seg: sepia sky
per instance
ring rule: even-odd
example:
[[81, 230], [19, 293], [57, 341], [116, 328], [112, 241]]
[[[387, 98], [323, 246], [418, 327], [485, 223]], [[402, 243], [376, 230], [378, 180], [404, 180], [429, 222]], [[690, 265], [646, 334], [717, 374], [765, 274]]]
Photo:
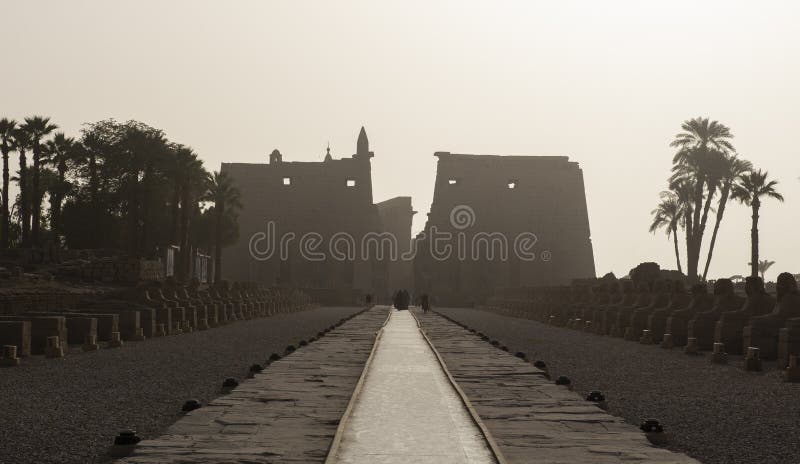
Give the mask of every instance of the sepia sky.
[[[777, 178], [787, 203], [766, 202], [761, 215], [761, 256], [778, 262], [766, 276], [773, 280], [779, 271], [799, 272], [800, 147], [793, 141], [800, 127], [800, 4], [791, 2], [697, 1], [484, 1], [316, 1], [0, 1], [0, 116], [48, 115], [70, 135], [77, 135], [82, 123], [108, 118], [136, 119], [164, 130], [171, 140], [193, 146], [209, 169], [218, 169], [221, 161], [263, 162], [275, 147], [289, 160], [322, 160], [328, 140], [335, 157], [353, 155], [359, 127], [365, 125], [371, 143], [375, 202], [410, 194], [417, 212], [413, 231], [421, 229], [432, 198], [437, 151], [481, 154], [569, 155], [584, 171], [598, 275], [613, 270], [619, 277], [643, 260], [655, 260], [667, 268], [675, 268], [672, 245], [663, 234], [648, 234], [650, 214], [667, 182], [673, 150], [667, 146], [683, 120], [703, 114], [731, 126], [739, 153]], [[710, 276], [722, 277], [749, 272], [749, 210], [736, 204], [727, 210]]]

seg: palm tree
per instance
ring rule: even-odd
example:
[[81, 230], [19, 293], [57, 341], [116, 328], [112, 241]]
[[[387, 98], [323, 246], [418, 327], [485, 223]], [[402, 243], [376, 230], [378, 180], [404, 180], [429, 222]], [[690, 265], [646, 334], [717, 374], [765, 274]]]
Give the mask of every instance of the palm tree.
[[[760, 260], [757, 265], [758, 271], [761, 276], [762, 281], [766, 282], [765, 277], [765, 273], [777, 262], [768, 260]], [[752, 266], [752, 261], [748, 265]]]
[[223, 228], [226, 215], [232, 216], [236, 216], [236, 211], [242, 207], [240, 192], [229, 175], [224, 172], [214, 172], [208, 187], [208, 200], [214, 202], [215, 214], [215, 236], [214, 241], [215, 245], [214, 266], [214, 283], [219, 283], [222, 279], [222, 260], [223, 234]]
[[59, 132], [54, 135], [53, 140], [47, 142], [46, 147], [46, 151], [49, 156], [48, 161], [56, 167], [57, 179], [51, 187], [51, 200], [50, 223], [55, 241], [59, 243], [61, 207], [64, 199], [67, 194], [70, 186], [66, 180], [66, 174], [68, 167], [68, 163], [74, 156], [76, 146], [74, 138], [66, 137], [63, 132]]
[[673, 238], [678, 271], [682, 273], [682, 269], [678, 241], [678, 227], [684, 218], [684, 209], [680, 202], [677, 194], [670, 191], [661, 192], [661, 200], [657, 208], [652, 211], [653, 221], [649, 229], [651, 233], [655, 233], [659, 228], [665, 228], [667, 236]]
[[0, 151], [3, 161], [2, 188], [2, 225], [0, 229], [2, 236], [0, 239], [0, 248], [7, 249], [10, 247], [10, 221], [9, 198], [9, 154], [13, 147], [13, 139], [16, 128], [16, 121], [4, 118], [0, 119]]
[[190, 233], [190, 219], [196, 208], [198, 200], [204, 195], [209, 181], [209, 177], [197, 156], [190, 147], [180, 147], [176, 153], [179, 176], [179, 184], [174, 187], [180, 191], [179, 243], [180, 253], [178, 261], [179, 265], [176, 273], [178, 280], [186, 280], [189, 276], [191, 266]]
[[691, 208], [692, 214], [690, 220], [686, 225], [687, 233], [687, 272], [689, 280], [693, 282], [697, 280], [701, 246], [709, 212], [723, 173], [723, 158], [734, 149], [730, 141], [733, 136], [729, 128], [716, 121], [711, 121], [707, 118], [699, 117], [685, 121], [682, 125], [683, 132], [676, 135], [670, 145], [679, 149], [673, 159], [673, 175], [670, 181], [671, 188], [678, 183], [692, 182]]
[[[713, 230], [703, 274], [702, 280], [706, 281], [715, 246], [719, 230], [728, 201], [732, 199], [737, 201], [735, 189], [733, 190], [735, 183], [740, 176], [752, 169], [752, 164], [748, 161], [740, 158], [735, 154], [724, 157], [724, 172], [721, 181], [720, 197], [717, 206], [714, 229]], [[730, 197], [733, 193], [733, 198]]]
[[768, 172], [760, 170], [754, 170], [741, 175], [739, 178], [738, 184], [734, 187], [736, 191], [736, 197], [740, 202], [752, 207], [751, 247], [751, 276], [757, 277], [759, 271], [758, 267], [759, 259], [759, 233], [758, 229], [759, 215], [761, 204], [761, 198], [773, 198], [779, 201], [784, 201], [783, 197], [775, 188], [778, 183], [776, 180], [768, 180]]
[[27, 158], [26, 154], [31, 145], [31, 136], [28, 130], [25, 126], [20, 126], [14, 132], [13, 148], [19, 153], [19, 168], [17, 180], [19, 187], [19, 215], [21, 223], [21, 233], [20, 240], [22, 248], [30, 246], [30, 233], [31, 225], [28, 175]]
[[40, 169], [41, 171], [42, 139], [58, 128], [58, 126], [50, 123], [50, 118], [40, 116], [26, 117], [24, 125], [31, 135], [31, 146], [33, 154], [33, 163], [32, 167], [33, 175], [31, 198], [32, 204], [32, 214], [31, 237], [34, 246], [40, 246], [40, 240], [42, 193], [40, 184], [41, 180]]

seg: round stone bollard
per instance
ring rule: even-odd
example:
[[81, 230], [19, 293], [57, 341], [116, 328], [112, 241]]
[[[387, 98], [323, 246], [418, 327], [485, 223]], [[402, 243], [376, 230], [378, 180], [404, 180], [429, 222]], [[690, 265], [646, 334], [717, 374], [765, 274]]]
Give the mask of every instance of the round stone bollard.
[[123, 346], [123, 342], [121, 339], [120, 332], [111, 332], [111, 339], [108, 343], [108, 347], [111, 348], [118, 348]]
[[109, 448], [108, 453], [110, 457], [116, 458], [120, 458], [128, 456], [132, 453], [135, 447], [141, 440], [136, 434], [136, 432], [132, 430], [124, 430], [119, 432], [118, 436], [114, 440], [114, 444]]
[[592, 391], [587, 395], [586, 400], [593, 403], [603, 410], [607, 410], [608, 408], [605, 397], [603, 393], [595, 390], [596, 391]]
[[783, 377], [786, 382], [800, 382], [800, 366], [798, 362], [798, 355], [789, 355], [789, 364], [783, 372]]
[[653, 343], [652, 333], [651, 331], [647, 329], [643, 329], [642, 334], [639, 340], [640, 344], [648, 345], [652, 345]]
[[556, 385], [565, 387], [569, 390], [572, 390], [573, 388], [571, 381], [568, 377], [562, 375], [557, 378], [555, 382]]
[[745, 371], [762, 371], [762, 362], [760, 358], [760, 349], [756, 347], [747, 347], [747, 350], [743, 365]]
[[533, 363], [534, 367], [535, 367], [543, 371], [544, 373], [544, 377], [548, 379], [549, 381], [550, 377], [550, 376], [547, 364], [543, 361], [541, 360], [537, 360]]
[[670, 349], [674, 347], [674, 343], [673, 341], [672, 334], [666, 332], [663, 336], [662, 341], [660, 346], [664, 349]]
[[234, 378], [227, 378], [223, 381], [222, 388], [228, 390], [235, 388], [239, 385], [239, 382]]
[[669, 440], [663, 426], [655, 419], [647, 419], [640, 425], [640, 429], [645, 433], [646, 437], [653, 445], [660, 446], [666, 445]]
[[202, 406], [200, 402], [198, 400], [194, 399], [189, 399], [184, 402], [181, 409], [183, 412], [187, 412], [192, 411], [201, 407]]
[[259, 373], [263, 371], [263, 366], [259, 364], [252, 364], [249, 369], [249, 373], [251, 378], [255, 376], [255, 374]]
[[0, 366], [5, 367], [9, 367], [18, 366], [20, 363], [20, 358], [17, 357], [17, 345], [3, 345], [3, 356], [0, 360]]
[[697, 345], [697, 341], [695, 337], [690, 337], [687, 339], [687, 343], [684, 349], [684, 353], [688, 355], [694, 355], [699, 354], [698, 346]]
[[48, 358], [60, 358], [64, 356], [63, 348], [60, 343], [60, 340], [58, 336], [48, 336], [47, 339], [47, 344], [45, 350], [45, 356]]
[[97, 342], [97, 335], [86, 335], [82, 349], [84, 352], [95, 351], [99, 349], [99, 345]]
[[713, 350], [712, 355], [710, 359], [711, 363], [720, 364], [726, 364], [728, 360], [728, 356], [724, 348], [724, 344], [716, 341], [713, 345]]

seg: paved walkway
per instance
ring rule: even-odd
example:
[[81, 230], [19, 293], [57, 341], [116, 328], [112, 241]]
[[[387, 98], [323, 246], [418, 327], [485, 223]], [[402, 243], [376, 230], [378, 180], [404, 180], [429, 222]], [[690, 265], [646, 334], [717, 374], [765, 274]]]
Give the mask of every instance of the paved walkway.
[[414, 318], [408, 311], [398, 311], [393, 313], [380, 339], [364, 383], [343, 432], [338, 453], [331, 460], [337, 463], [423, 463], [439, 464], [462, 463], [492, 463], [496, 462], [483, 436], [442, 369], [435, 355], [421, 334]]
[[124, 463], [242, 463], [321, 463], [325, 461], [340, 419], [346, 408], [373, 347], [376, 334], [388, 316], [388, 307], [376, 307], [348, 321], [318, 340], [271, 364], [253, 378], [245, 381], [229, 394], [213, 400], [210, 404], [189, 413], [172, 426], [159, 438], [140, 442], [132, 456], [124, 459]]
[[489, 344], [476, 335], [436, 314], [419, 315], [422, 326], [446, 364], [450, 373], [467, 396], [500, 449], [506, 462], [510, 464], [614, 464], [622, 462], [634, 464], [698, 464], [685, 455], [652, 446], [637, 427], [607, 413], [585, 400], [576, 393], [555, 384], [545, 376], [545, 372], [518, 358]]

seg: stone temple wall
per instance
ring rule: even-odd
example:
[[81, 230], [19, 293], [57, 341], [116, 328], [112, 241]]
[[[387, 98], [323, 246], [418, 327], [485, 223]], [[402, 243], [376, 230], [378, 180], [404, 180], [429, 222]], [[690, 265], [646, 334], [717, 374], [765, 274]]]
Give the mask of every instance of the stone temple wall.
[[[437, 151], [438, 164], [434, 198], [423, 233], [417, 237], [417, 257], [414, 262], [416, 291], [429, 293], [441, 305], [466, 305], [484, 301], [499, 288], [567, 284], [574, 278], [595, 277], [595, 270], [582, 172], [577, 163], [561, 156], [507, 156], [454, 154]], [[432, 251], [433, 233], [450, 233], [452, 250], [448, 257], [440, 253], [444, 243], [440, 237], [438, 250]], [[525, 245], [524, 253], [515, 253], [514, 242], [518, 236]], [[503, 260], [499, 236], [505, 239], [507, 253]], [[495, 256], [488, 254], [490, 247]]]
[[[346, 235], [359, 247], [367, 233], [381, 233], [383, 229], [378, 207], [372, 201], [371, 160], [373, 156], [363, 127], [357, 141], [357, 153], [351, 157], [335, 159], [328, 153], [322, 162], [292, 162], [283, 160], [283, 156], [275, 149], [270, 156], [269, 163], [222, 163], [222, 171], [229, 174], [240, 191], [243, 207], [239, 215], [240, 237], [236, 244], [223, 250], [222, 270], [224, 279], [257, 282], [269, 285], [280, 284], [309, 289], [357, 289], [364, 293], [387, 293], [387, 263], [357, 252], [354, 259], [335, 259], [330, 252], [330, 242], [334, 237]], [[300, 238], [308, 234], [319, 234], [322, 241], [315, 250], [326, 255], [322, 258], [304, 256], [300, 249]], [[288, 252], [281, 258], [281, 239], [288, 240], [290, 236], [294, 237], [285, 248]], [[266, 239], [252, 241], [255, 234]], [[410, 223], [405, 235], [410, 238]]]

